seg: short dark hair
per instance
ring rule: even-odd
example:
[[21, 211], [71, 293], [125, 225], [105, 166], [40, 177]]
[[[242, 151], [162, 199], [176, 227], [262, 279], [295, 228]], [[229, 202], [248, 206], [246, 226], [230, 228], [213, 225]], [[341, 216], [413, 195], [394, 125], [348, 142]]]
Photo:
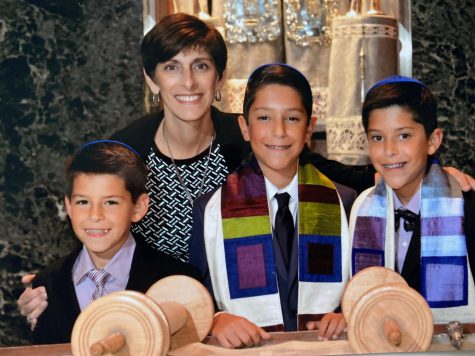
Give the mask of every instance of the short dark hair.
[[245, 92], [243, 104], [243, 115], [247, 121], [250, 108], [254, 101], [258, 90], [264, 86], [272, 84], [277, 84], [293, 88], [300, 96], [307, 115], [307, 123], [309, 123], [312, 114], [313, 102], [311, 87], [305, 76], [299, 71], [293, 67], [286, 64], [282, 64], [269, 64], [263, 65], [254, 70], [248, 80]]
[[364, 129], [367, 134], [368, 128], [368, 122], [371, 112], [377, 109], [382, 109], [394, 106], [399, 106], [410, 112], [413, 116], [413, 120], [423, 125], [426, 135], [430, 136], [434, 130], [438, 127], [437, 118], [437, 102], [433, 94], [425, 85], [415, 82], [402, 81], [400, 82], [392, 82], [380, 85], [375, 85], [366, 95], [362, 108], [362, 120]]
[[141, 45], [141, 50], [143, 67], [147, 75], [153, 80], [157, 64], [170, 60], [181, 51], [191, 49], [200, 49], [206, 51], [211, 57], [216, 67], [219, 79], [222, 79], [227, 61], [227, 51], [225, 42], [218, 30], [210, 26], [198, 18], [194, 16], [182, 13], [177, 13], [163, 17], [145, 36]]
[[109, 174], [117, 176], [123, 179], [127, 190], [131, 193], [132, 202], [135, 203], [140, 195], [146, 192], [147, 168], [143, 161], [138, 154], [126, 145], [117, 141], [104, 140], [100, 141], [95, 141], [84, 145], [68, 162], [66, 168], [66, 182], [65, 193], [68, 198], [71, 198], [75, 178], [81, 174], [89, 174], [94, 175], [105, 174]]

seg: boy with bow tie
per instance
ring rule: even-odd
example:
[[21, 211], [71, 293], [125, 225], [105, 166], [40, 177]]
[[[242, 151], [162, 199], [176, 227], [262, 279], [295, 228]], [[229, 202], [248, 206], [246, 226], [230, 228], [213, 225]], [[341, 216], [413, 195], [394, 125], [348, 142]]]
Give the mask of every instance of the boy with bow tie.
[[363, 124], [368, 137], [370, 158], [375, 168], [382, 176], [382, 180], [374, 187], [368, 189], [360, 195], [353, 206], [350, 221], [350, 235], [352, 239], [352, 253], [351, 262], [352, 274], [370, 266], [383, 266], [398, 271], [410, 285], [424, 296], [432, 310], [435, 323], [445, 323], [454, 319], [464, 322], [475, 322], [475, 300], [473, 274], [475, 262], [475, 195], [473, 191], [463, 193], [454, 180], [442, 170], [438, 161], [433, 157], [442, 142], [442, 130], [437, 127], [437, 107], [435, 98], [426, 85], [412, 78], [393, 76], [376, 83], [367, 94], [362, 108]]

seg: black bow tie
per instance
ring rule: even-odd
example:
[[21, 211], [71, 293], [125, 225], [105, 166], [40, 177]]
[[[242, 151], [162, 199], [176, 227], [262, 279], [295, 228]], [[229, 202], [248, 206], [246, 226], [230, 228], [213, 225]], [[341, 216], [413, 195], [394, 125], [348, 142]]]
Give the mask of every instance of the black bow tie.
[[419, 215], [416, 214], [409, 210], [405, 209], [398, 209], [396, 210], [395, 211], [395, 230], [398, 231], [399, 229], [400, 219], [401, 217], [404, 221], [404, 227], [405, 231], [414, 231], [419, 220]]

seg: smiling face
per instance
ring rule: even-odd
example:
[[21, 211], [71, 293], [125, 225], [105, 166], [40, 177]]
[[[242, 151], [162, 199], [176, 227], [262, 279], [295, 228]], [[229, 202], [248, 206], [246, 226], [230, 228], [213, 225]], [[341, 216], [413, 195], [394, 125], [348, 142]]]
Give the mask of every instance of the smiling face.
[[203, 50], [195, 49], [191, 49], [182, 51], [169, 60], [158, 64], [155, 71], [155, 76], [153, 81], [146, 74], [146, 79], [149, 86], [154, 94], [159, 92], [164, 106], [165, 117], [174, 118], [185, 121], [192, 121], [201, 119], [205, 117], [210, 117], [210, 109], [214, 99], [215, 93], [220, 89], [221, 85], [215, 65], [210, 54]]
[[442, 142], [442, 133], [441, 129], [435, 129], [428, 138], [423, 125], [414, 121], [412, 113], [399, 106], [391, 106], [387, 108], [373, 110], [369, 115], [367, 136], [369, 144], [369, 154], [374, 167], [383, 177], [385, 181], [395, 192], [403, 204], [408, 203], [418, 189], [426, 169], [428, 155], [434, 154]]
[[92, 259], [97, 268], [103, 268], [107, 263], [117, 252], [128, 238], [131, 224], [140, 220], [146, 213], [148, 206], [148, 195], [142, 194], [133, 204], [130, 192], [125, 187], [124, 180], [116, 175], [108, 174], [87, 174], [81, 173], [74, 180], [71, 198], [66, 197], [65, 202], [68, 214], [74, 231], [77, 237], [86, 247]]
[[297, 91], [290, 87], [278, 84], [268, 84], [258, 89], [254, 101], [250, 106], [247, 123], [243, 116], [239, 116], [239, 123], [244, 139], [250, 142], [253, 151], [266, 178], [279, 188], [287, 186], [297, 172], [298, 158], [305, 145], [310, 139], [316, 118], [312, 118], [308, 125], [307, 114], [301, 98]]

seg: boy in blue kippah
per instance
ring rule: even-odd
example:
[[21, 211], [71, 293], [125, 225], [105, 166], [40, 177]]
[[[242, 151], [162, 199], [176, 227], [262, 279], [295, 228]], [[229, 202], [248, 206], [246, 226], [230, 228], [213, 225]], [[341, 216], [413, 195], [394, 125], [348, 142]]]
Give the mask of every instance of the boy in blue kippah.
[[319, 328], [316, 334], [322, 339], [337, 338], [347, 325], [339, 310], [340, 300], [348, 277], [350, 248], [345, 208], [350, 207], [356, 195], [354, 191], [331, 181], [311, 164], [306, 144], [310, 138], [316, 118], [312, 116], [312, 92], [307, 79], [296, 68], [283, 64], [266, 64], [256, 69], [249, 78], [244, 96], [243, 115], [238, 118], [243, 138], [251, 143], [253, 154], [231, 173], [222, 187], [197, 199], [194, 206], [192, 237], [190, 244], [190, 263], [200, 269], [205, 284], [214, 296], [220, 312], [215, 317], [211, 332], [224, 347], [252, 346], [271, 336], [265, 331], [293, 331]]
[[129, 146], [117, 141], [104, 140], [89, 143], [83, 146], [72, 159], [67, 167], [66, 176], [65, 204], [76, 236], [82, 242], [82, 246], [38, 274], [33, 282], [34, 286], [45, 286], [48, 297], [48, 306], [38, 319], [32, 340], [36, 343], [69, 343], [74, 323], [80, 312], [86, 308], [93, 300], [114, 291], [129, 289], [145, 293], [151, 285], [161, 278], [174, 274], [182, 274], [194, 277], [198, 275], [193, 268], [167, 255], [149, 248], [144, 242], [135, 241], [130, 232], [131, 224], [140, 220], [148, 210], [148, 196], [145, 189], [147, 170], [141, 158]]
[[475, 191], [463, 193], [457, 183], [441, 169], [439, 162], [433, 157], [442, 142], [442, 130], [437, 127], [437, 101], [426, 85], [412, 78], [397, 76], [392, 76], [381, 81], [372, 87], [367, 94], [362, 109], [363, 125], [368, 137], [370, 158], [375, 168], [383, 178], [378, 184], [362, 193], [354, 203], [350, 220], [350, 235], [352, 239], [352, 274], [370, 266], [379, 265], [398, 271], [410, 286], [422, 294], [431, 308], [435, 323], [445, 323], [456, 319], [462, 322], [475, 321], [475, 300], [473, 275], [475, 263]]

